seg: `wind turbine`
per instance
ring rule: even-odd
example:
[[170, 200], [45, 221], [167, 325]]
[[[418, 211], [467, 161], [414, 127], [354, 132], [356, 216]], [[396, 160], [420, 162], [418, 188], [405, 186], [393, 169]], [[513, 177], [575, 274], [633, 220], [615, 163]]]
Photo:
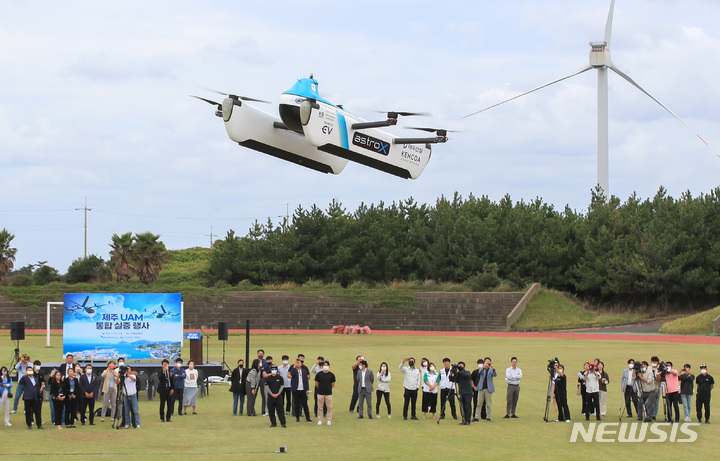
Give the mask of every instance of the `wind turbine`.
[[614, 72], [652, 99], [692, 132], [707, 146], [707, 142], [666, 106], [644, 89], [631, 78], [612, 63], [610, 56], [610, 44], [612, 29], [612, 24], [615, 0], [611, 0], [610, 7], [605, 29], [604, 42], [590, 42], [591, 47], [588, 65], [570, 74], [513, 97], [500, 102], [468, 115], [462, 118], [467, 118], [546, 87], [578, 75], [592, 69], [598, 69], [597, 142], [597, 184], [602, 190], [605, 196], [609, 197], [608, 122], [608, 68]]

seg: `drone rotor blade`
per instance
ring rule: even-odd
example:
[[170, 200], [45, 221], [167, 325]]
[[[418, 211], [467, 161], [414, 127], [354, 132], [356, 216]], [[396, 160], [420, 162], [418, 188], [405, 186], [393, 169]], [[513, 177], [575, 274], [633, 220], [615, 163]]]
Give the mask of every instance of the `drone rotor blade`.
[[493, 108], [521, 97], [546, 87], [570, 78], [580, 74], [593, 68], [594, 67], [590, 65], [588, 65], [575, 72], [563, 77], [542, 85], [533, 89], [500, 102], [465, 116], [462, 118], [466, 118], [475, 115]]
[[611, 65], [610, 69], [634, 86], [654, 101], [664, 109], [681, 123], [690, 131], [697, 136], [707, 147], [708, 143], [678, 116], [662, 103], [639, 85], [633, 79], [613, 65]]
[[390, 114], [395, 114], [398, 116], [431, 116], [431, 114], [426, 112], [419, 112], [397, 111], [381, 111], [377, 110], [373, 112], [375, 112], [384, 114], [388, 114], [388, 117], [390, 117]]
[[235, 95], [226, 93], [211, 89], [205, 89], [209, 91], [222, 95], [227, 96], [232, 98], [235, 97], [238, 99], [245, 101], [254, 102], [265, 103], [269, 104], [272, 102], [244, 96]]
[[190, 95], [190, 96], [208, 103], [217, 106], [221, 106], [221, 104], [212, 100], [193, 95]]

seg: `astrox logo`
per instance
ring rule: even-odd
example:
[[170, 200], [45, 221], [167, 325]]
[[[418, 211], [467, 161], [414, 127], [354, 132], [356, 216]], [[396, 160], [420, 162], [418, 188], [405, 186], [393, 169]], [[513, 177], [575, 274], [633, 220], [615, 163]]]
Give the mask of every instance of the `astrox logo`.
[[355, 133], [353, 139], [353, 144], [355, 145], [385, 156], [389, 155], [389, 150], [390, 144], [370, 136], [365, 135], [361, 133]]

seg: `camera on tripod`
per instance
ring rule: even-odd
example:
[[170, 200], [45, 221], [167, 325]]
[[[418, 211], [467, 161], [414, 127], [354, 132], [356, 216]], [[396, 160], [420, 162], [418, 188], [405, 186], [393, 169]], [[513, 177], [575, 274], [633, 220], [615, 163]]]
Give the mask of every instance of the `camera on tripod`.
[[549, 359], [548, 362], [547, 369], [550, 375], [554, 375], [555, 371], [555, 369], [559, 363], [560, 363], [558, 358], [556, 357], [553, 359]]
[[124, 365], [118, 368], [118, 376], [120, 380], [126, 379], [125, 378], [128, 371], [129, 367], [125, 365]]

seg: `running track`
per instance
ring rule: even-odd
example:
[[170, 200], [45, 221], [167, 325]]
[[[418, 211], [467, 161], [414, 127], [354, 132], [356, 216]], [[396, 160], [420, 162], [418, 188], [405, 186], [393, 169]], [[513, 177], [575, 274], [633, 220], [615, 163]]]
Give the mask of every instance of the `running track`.
[[[720, 345], [720, 336], [695, 336], [677, 335], [643, 334], [595, 333], [584, 333], [562, 332], [550, 333], [530, 332], [526, 333], [516, 332], [467, 332], [445, 331], [418, 331], [372, 330], [373, 335], [384, 335], [403, 336], [407, 335], [428, 336], [484, 337], [533, 338], [552, 339], [611, 340], [624, 341], [653, 342], [716, 345]], [[252, 334], [331, 334], [330, 330], [286, 330], [264, 329], [251, 329]], [[46, 330], [34, 329], [25, 331], [34, 334], [45, 334]], [[231, 329], [230, 333], [243, 334], [245, 329]], [[202, 330], [207, 334], [216, 335], [218, 330]], [[52, 329], [51, 334], [63, 334], [61, 329]], [[185, 330], [189, 332], [198, 330]]]

